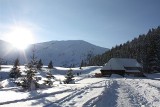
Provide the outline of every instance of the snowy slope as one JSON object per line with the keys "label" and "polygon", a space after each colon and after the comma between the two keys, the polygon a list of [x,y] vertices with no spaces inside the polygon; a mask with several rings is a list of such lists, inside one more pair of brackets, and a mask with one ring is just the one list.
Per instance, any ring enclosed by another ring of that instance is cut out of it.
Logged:
{"label": "snowy slope", "polygon": [[[23,64],[28,62],[26,61],[30,61],[30,57],[32,56],[32,50],[35,45],[36,52],[35,50],[35,54],[37,58],[37,60],[42,59],[42,62],[46,65],[48,65],[49,61],[53,61],[54,66],[67,66],[67,67],[74,63],[75,66],[79,66],[82,60],[86,60],[95,55],[104,53],[104,52],[108,50],[108,49],[97,46],[81,40],[69,40],[67,41],[53,41],[41,43],[36,43],[38,44],[31,45],[23,52],[17,51],[17,50],[6,43],[0,47],[4,49],[1,51],[0,52],[0,58],[4,57],[3,58],[11,61],[12,62],[13,62],[13,58],[14,59],[18,57],[20,59],[20,63]],[[10,51],[9,51],[5,48],[6,46],[11,47]],[[6,51],[9,53],[7,54],[6,55]],[[1,41],[0,41],[1,44],[3,42]],[[5,54],[5,58],[4,56]]]}
{"label": "snowy slope", "polygon": [[46,65],[51,60],[53,61],[54,65],[65,66],[71,66],[69,65],[73,64],[77,65],[78,67],[82,60],[86,60],[86,59],[95,55],[104,53],[107,49],[96,46],[81,40],[70,40],[68,41],[54,41],[43,43],[36,44],[35,47],[37,49],[36,54],[37,57],[42,59],[42,60]]}
{"label": "snowy slope", "polygon": [[[77,68],[72,68],[74,73],[75,72],[82,71],[82,75],[78,76],[75,76],[76,81],[75,84],[54,84],[52,88],[41,89],[33,91],[22,91],[20,87],[13,86],[12,84],[0,89],[0,107],[33,107],[31,106],[38,107],[92,107],[160,107],[160,89],[159,80],[156,80],[144,78],[140,78],[128,77],[124,78],[120,77],[108,78],[107,77],[101,78],[97,78],[90,76],[88,76],[96,72],[100,72],[101,67],[85,67],[81,70]],[[56,72],[55,77],[59,77],[64,76],[64,71],[68,71],[68,68],[56,67],[56,71],[54,73]],[[12,83],[8,80],[5,80],[0,82],[2,84],[9,84]],[[58,75],[58,72],[62,72],[60,73]],[[44,71],[45,73],[45,68]],[[14,97],[17,96],[19,97]]]}

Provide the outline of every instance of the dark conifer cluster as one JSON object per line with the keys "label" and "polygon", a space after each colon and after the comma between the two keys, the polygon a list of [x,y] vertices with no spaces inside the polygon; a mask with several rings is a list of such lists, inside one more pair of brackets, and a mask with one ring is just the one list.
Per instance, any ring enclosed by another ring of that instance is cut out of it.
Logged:
{"label": "dark conifer cluster", "polygon": [[103,65],[108,62],[111,58],[134,58],[138,60],[143,66],[143,71],[149,73],[156,71],[160,71],[160,26],[155,29],[150,29],[147,34],[139,35],[139,37],[137,38],[135,38],[131,41],[127,41],[126,43],[122,44],[119,45],[114,47],[108,51],[101,55],[98,55],[94,57],[89,60],[89,64],[87,65]]}

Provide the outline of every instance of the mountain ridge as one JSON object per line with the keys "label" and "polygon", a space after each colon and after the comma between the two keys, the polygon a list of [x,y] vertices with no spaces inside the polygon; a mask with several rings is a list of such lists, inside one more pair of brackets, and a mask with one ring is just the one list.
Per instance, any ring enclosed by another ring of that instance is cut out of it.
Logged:
{"label": "mountain ridge", "polygon": [[[29,45],[25,52],[17,51],[19,50],[14,49],[5,56],[7,57],[3,57],[3,55],[5,52],[4,46],[0,48],[3,48],[4,50],[0,52],[1,53],[0,58],[2,58],[2,57],[8,61],[9,63],[10,64],[12,62],[13,64],[14,59],[18,58],[20,59],[20,63],[23,64],[27,63],[30,61],[30,57],[31,57],[33,53],[32,52],[33,47],[35,46],[35,54],[37,58],[37,60],[41,59],[44,64],[46,65],[52,60],[54,65],[57,66],[64,66],[68,67],[73,64],[76,66],[79,66],[82,60],[86,61],[90,58],[96,55],[101,54],[107,51],[108,50],[107,48],[103,48],[99,46],[94,45],[83,40],[65,40],[61,41],[53,41],[37,43]],[[12,61],[9,61],[11,59]]]}

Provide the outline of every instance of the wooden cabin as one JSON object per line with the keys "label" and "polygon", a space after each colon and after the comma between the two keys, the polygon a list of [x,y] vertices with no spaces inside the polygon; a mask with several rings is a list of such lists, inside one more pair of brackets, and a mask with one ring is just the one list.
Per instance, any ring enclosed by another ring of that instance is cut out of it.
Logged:
{"label": "wooden cabin", "polygon": [[138,63],[136,59],[122,58],[112,58],[102,67],[101,72],[103,76],[110,76],[112,74],[118,74],[123,76],[126,75],[139,76],[143,76],[142,69],[142,67],[140,63]]}

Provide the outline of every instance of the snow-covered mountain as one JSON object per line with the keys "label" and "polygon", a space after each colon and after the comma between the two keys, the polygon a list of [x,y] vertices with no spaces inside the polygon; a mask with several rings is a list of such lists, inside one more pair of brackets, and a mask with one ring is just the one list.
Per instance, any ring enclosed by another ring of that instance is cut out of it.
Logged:
{"label": "snow-covered mountain", "polygon": [[[74,66],[79,66],[82,60],[86,61],[88,59],[93,56],[98,55],[96,54],[101,54],[108,50],[108,49],[97,46],[94,45],[89,43],[82,40],[70,40],[66,41],[54,41],[39,43],[31,45],[23,52],[18,51],[11,46],[6,42],[3,41],[3,45],[0,48],[4,50],[0,51],[1,54],[0,57],[1,58],[8,60],[14,59],[18,57],[20,59],[20,63],[23,64],[28,62],[29,60],[30,62],[30,57],[32,56],[32,52],[34,46],[35,48],[35,55],[37,58],[38,61],[40,58],[45,65],[49,63],[49,61],[53,61],[53,64],[57,66],[69,66],[72,64],[76,65]],[[9,49],[8,48],[3,48],[5,47],[9,47]],[[8,54],[5,54],[6,52]],[[2,42],[1,40],[0,42]],[[11,47],[13,48],[10,48]],[[4,56],[5,55],[5,58]]]}
{"label": "snow-covered mountain", "polygon": [[[78,67],[82,60],[86,60],[95,55],[104,53],[107,49],[106,48],[102,48],[91,44],[87,42],[80,40],[69,40],[67,41],[52,41],[48,42],[40,43],[34,45],[36,50],[35,52],[38,59],[42,59],[43,63],[48,64],[50,60],[52,60],[54,64],[54,65],[59,66],[71,66],[69,65],[73,64]],[[32,54],[33,45],[26,50],[27,55],[29,56],[33,55]]]}

